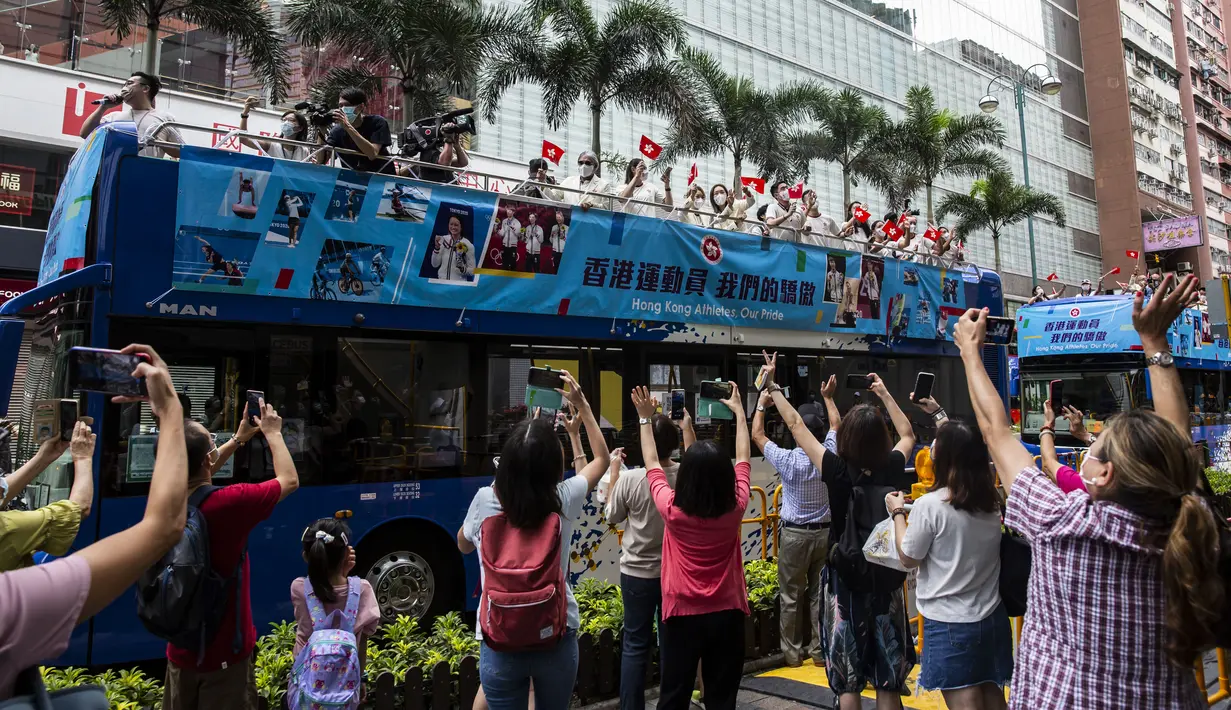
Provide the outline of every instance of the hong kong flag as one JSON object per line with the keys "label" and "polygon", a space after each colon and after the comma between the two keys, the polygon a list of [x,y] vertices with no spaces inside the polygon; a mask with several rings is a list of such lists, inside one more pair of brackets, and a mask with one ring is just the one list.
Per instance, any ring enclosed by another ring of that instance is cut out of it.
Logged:
{"label": "hong kong flag", "polygon": [[764,179],[755,177],[742,177],[741,182],[744,187],[749,188],[761,194],[764,194],[766,185],[766,181]]}
{"label": "hong kong flag", "polygon": [[931,241],[937,241],[939,235],[939,231],[933,227],[929,227],[923,234],[922,236],[927,239]]}
{"label": "hong kong flag", "polygon": [[640,152],[648,158],[655,161],[662,152],[662,147],[646,136],[642,134],[639,148]]}
{"label": "hong kong flag", "polygon": [[788,189],[788,197],[791,199],[799,199],[803,198],[804,186],[803,180]]}
{"label": "hong kong flag", "polygon": [[1046,279],[1048,281],[1053,281],[1057,279],[1058,279],[1058,275],[1054,272],[1047,276]]}
{"label": "hong kong flag", "polygon": [[565,152],[562,148],[544,139],[542,149],[542,157],[550,161],[554,164],[559,165],[561,159]]}
{"label": "hong kong flag", "polygon": [[1140,252],[1136,250],[1126,250],[1126,256],[1131,259],[1135,260],[1140,258]]}
{"label": "hong kong flag", "polygon": [[895,222],[889,221],[884,224],[882,230],[886,236],[892,240],[896,240],[902,236],[902,228]]}
{"label": "hong kong flag", "polygon": [[869,212],[861,206],[857,206],[852,213],[858,222],[865,223],[870,219],[871,213]]}
{"label": "hong kong flag", "polygon": [[694,161],[690,169],[687,185],[691,185],[695,182],[699,175],[697,165]]}
{"label": "hong kong flag", "polygon": [[1116,266],[1109,272],[1109,274],[1114,275],[1120,274],[1122,272],[1121,271],[1120,267]]}

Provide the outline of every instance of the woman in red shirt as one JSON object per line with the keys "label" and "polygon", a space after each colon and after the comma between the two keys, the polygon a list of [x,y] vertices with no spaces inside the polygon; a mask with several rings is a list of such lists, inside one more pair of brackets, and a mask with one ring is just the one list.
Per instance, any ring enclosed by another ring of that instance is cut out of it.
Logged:
{"label": "woman in red shirt", "polygon": [[739,393],[732,382],[732,397],[722,402],[733,412],[736,431],[736,464],[713,441],[697,441],[682,455],[674,492],[661,468],[650,423],[657,406],[645,386],[635,388],[631,397],[638,414],[643,455],[651,494],[664,522],[662,566],[662,621],[660,628],[661,693],[658,707],[664,710],[683,710],[689,707],[698,661],[702,661],[702,676],[706,693],[706,707],[712,710],[734,710],[742,671],[745,616],[749,615],[740,544],[740,524],[749,499],[750,445],[748,428]]}

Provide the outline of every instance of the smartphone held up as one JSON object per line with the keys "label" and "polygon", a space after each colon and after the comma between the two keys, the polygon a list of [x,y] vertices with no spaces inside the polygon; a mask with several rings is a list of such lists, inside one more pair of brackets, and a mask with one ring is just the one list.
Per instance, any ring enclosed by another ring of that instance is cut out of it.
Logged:
{"label": "smartphone held up", "polygon": [[72,347],[68,354],[69,385],[70,389],[114,395],[136,397],[148,396],[145,379],[134,377],[133,373],[139,364],[149,361],[149,357],[142,353],[129,354],[114,350],[80,347]]}

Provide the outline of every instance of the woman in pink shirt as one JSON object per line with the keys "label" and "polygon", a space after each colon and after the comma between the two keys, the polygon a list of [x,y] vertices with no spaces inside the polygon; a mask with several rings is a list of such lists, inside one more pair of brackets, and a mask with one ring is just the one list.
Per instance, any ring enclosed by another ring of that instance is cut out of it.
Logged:
{"label": "woman in pink shirt", "polygon": [[661,695],[657,706],[663,710],[684,710],[689,707],[698,662],[701,661],[707,709],[734,710],[742,670],[745,616],[749,613],[740,546],[740,524],[749,499],[750,443],[747,421],[739,395],[732,382],[733,397],[722,402],[733,412],[736,431],[736,461],[735,465],[714,441],[697,441],[682,455],[674,491],[666,480],[654,442],[651,419],[657,406],[644,386],[633,389],[632,400],[638,414],[643,455],[651,494],[664,522],[662,565],[662,621],[660,628]]}

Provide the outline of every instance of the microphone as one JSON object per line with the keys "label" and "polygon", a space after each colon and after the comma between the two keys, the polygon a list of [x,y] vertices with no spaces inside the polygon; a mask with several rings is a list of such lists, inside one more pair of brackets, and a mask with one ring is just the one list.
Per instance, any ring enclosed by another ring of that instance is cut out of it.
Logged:
{"label": "microphone", "polygon": [[[101,105],[107,102],[108,96],[91,101],[91,105]],[[119,95],[113,95],[118,96]]]}

